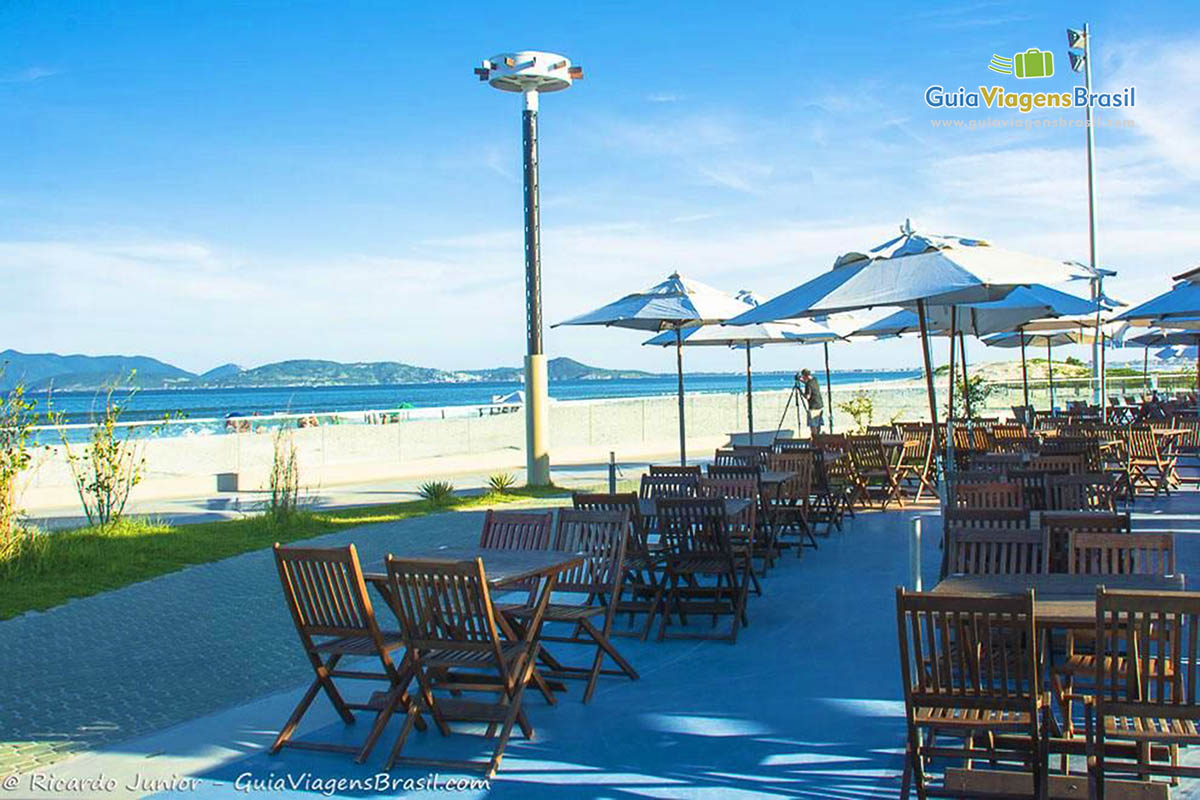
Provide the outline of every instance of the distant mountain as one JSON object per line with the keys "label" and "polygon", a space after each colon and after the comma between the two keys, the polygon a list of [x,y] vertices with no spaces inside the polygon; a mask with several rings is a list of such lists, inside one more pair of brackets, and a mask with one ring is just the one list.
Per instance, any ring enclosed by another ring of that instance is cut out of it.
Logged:
{"label": "distant mountain", "polygon": [[20,383],[33,390],[41,390],[51,387],[65,391],[98,389],[116,383],[126,383],[133,373],[132,385],[155,388],[187,383],[195,378],[194,374],[153,358],[142,356],[101,356],[44,354],[28,354],[9,349],[0,352],[0,365],[4,365],[0,378],[0,389],[8,390]]}
{"label": "distant mountain", "polygon": [[437,369],[418,367],[396,362],[369,362],[347,363],[319,360],[289,360],[233,372],[227,371],[216,376],[205,377],[197,383],[204,386],[238,387],[352,385],[378,385],[454,381],[455,375]]}
{"label": "distant mountain", "polygon": [[[654,377],[653,373],[631,370],[616,370],[589,366],[565,356],[547,360],[547,375],[549,381],[574,380],[593,380],[632,379]],[[519,382],[523,380],[524,368],[508,367],[466,371],[459,374],[473,377],[477,380],[495,382]]]}
{"label": "distant mountain", "polygon": [[[44,354],[28,354],[7,350],[0,353],[0,364],[7,365],[0,377],[0,390],[8,390],[21,382],[30,390],[90,391],[116,384],[130,384],[142,388],[233,388],[307,386],[389,385],[419,383],[517,382],[523,381],[523,368],[511,367],[454,372],[393,362],[342,362],[302,359],[282,361],[247,369],[232,363],[221,365],[198,375],[155,359],[143,356],[100,356]],[[559,357],[547,361],[549,381],[632,379],[654,377],[652,373],[630,370],[616,370],[589,366],[569,358]]]}

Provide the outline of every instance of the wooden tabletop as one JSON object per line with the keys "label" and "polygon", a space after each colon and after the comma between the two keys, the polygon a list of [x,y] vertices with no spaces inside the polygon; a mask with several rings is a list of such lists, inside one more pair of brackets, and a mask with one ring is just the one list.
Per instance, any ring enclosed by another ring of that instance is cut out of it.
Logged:
{"label": "wooden tabletop", "polygon": [[[731,518],[736,517],[746,510],[751,504],[750,499],[740,498],[724,498],[726,518]],[[655,500],[642,498],[639,502],[640,511],[643,517],[657,517],[657,511]]]}
{"label": "wooden tabletop", "polygon": [[1097,586],[1103,585],[1110,589],[1164,591],[1184,591],[1186,577],[1182,574],[1167,576],[1131,575],[1077,575],[1061,574],[1031,575],[951,575],[942,580],[932,591],[937,594],[959,594],[983,597],[1021,593],[1033,588],[1037,621],[1040,626],[1085,629],[1095,625],[1095,595]]}
{"label": "wooden tabletop", "polygon": [[[539,576],[554,575],[579,563],[583,557],[578,553],[555,550],[515,550],[472,547],[432,546],[424,547],[416,546],[391,555],[398,558],[458,561],[467,561],[482,558],[487,582],[493,587]],[[386,561],[376,561],[364,567],[364,579],[371,582],[387,583]]]}
{"label": "wooden tabletop", "polygon": [[761,470],[759,479],[761,484],[781,484],[796,476],[795,471],[777,470]]}

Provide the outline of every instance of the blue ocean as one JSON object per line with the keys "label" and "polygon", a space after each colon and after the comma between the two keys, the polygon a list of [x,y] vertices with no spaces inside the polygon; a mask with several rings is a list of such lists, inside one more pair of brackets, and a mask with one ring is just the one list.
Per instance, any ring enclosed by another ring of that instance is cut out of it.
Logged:
{"label": "blue ocean", "polygon": [[[181,421],[170,427],[186,433],[188,420],[223,420],[227,417],[284,413],[295,414],[488,405],[496,398],[522,389],[521,384],[508,382],[481,382],[456,384],[440,383],[368,386],[336,386],[216,389],[149,389],[114,395],[123,408],[122,421],[157,420],[169,415]],[[559,400],[638,397],[675,394],[677,380],[672,376],[632,379],[554,381],[548,386],[552,397]],[[104,407],[104,394],[95,392],[55,392],[51,395],[32,393],[39,412],[49,408],[61,415],[64,423],[81,424],[92,421],[96,412]],[[688,375],[685,388],[688,392],[711,393],[745,392],[745,375]],[[831,383],[838,384],[918,378],[919,370],[868,372],[852,371],[832,372]],[[754,377],[755,391],[786,389],[792,385],[793,375],[784,373],[765,373]]]}

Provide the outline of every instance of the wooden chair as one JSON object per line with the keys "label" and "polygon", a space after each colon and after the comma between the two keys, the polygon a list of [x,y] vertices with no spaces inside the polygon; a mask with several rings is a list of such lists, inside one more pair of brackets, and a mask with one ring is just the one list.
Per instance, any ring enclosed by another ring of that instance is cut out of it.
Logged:
{"label": "wooden chair", "polygon": [[904,505],[900,486],[893,473],[879,437],[875,435],[847,437],[847,444],[854,470],[854,477],[860,497],[868,504],[872,498],[878,498],[881,510],[886,510],[888,503],[894,499],[902,509]]}
{"label": "wooden chair", "polygon": [[895,471],[897,483],[914,491],[914,500],[919,503],[925,491],[937,498],[937,488],[934,482],[933,436],[930,427],[924,424],[910,425],[905,424],[901,429],[904,441],[899,453]]}
{"label": "wooden chair", "polygon": [[649,465],[648,470],[648,474],[654,476],[670,476],[680,478],[692,477],[698,480],[702,475],[700,465]]}
{"label": "wooden chair", "polygon": [[1131,515],[1127,512],[1085,512],[1068,513],[1056,512],[1043,515],[1042,524],[1046,531],[1050,550],[1050,572],[1067,572],[1070,535],[1077,532],[1089,532],[1122,535],[1131,533]]}
{"label": "wooden chair", "polygon": [[1049,475],[1045,476],[1046,496],[1046,510],[1067,511],[1101,511],[1116,512],[1118,491],[1115,479],[1104,473],[1085,473],[1077,475]]}
{"label": "wooden chair", "polygon": [[[489,509],[486,513],[480,539],[480,548],[515,550],[546,550],[552,540],[553,512],[510,511]],[[501,588],[529,593],[528,603],[532,603],[540,584],[536,578],[507,583]]]}
{"label": "wooden chair", "polygon": [[577,510],[623,512],[628,514],[631,524],[623,562],[625,577],[612,601],[618,614],[627,614],[631,627],[636,614],[645,614],[645,620],[640,630],[632,629],[618,629],[611,632],[616,636],[636,636],[644,640],[648,637],[653,620],[658,611],[662,598],[661,555],[649,540],[649,527],[640,512],[640,505],[636,494],[573,493],[573,507]]}
{"label": "wooden chair", "polygon": [[1175,536],[1170,533],[1135,532],[1131,533],[1101,533],[1086,531],[1073,531],[1068,536],[1068,573],[1104,575],[1128,574],[1171,575],[1175,573]]}
{"label": "wooden chair", "polygon": [[962,484],[952,483],[950,494],[954,508],[971,509],[994,509],[1019,510],[1027,508],[1021,485],[1001,481],[988,483],[970,483]]}
{"label": "wooden chair", "polygon": [[1005,472],[1011,469],[1019,469],[1027,466],[1028,459],[1025,454],[1017,453],[972,453],[969,459],[968,470],[981,470],[999,472]]}
{"label": "wooden chair", "polygon": [[[726,533],[736,554],[752,562],[754,558],[762,558],[762,574],[765,574],[769,562],[774,560],[774,542],[771,527],[761,528],[757,525],[757,514],[760,500],[757,480],[745,478],[737,479],[706,478],[701,480],[700,497],[721,499],[730,498],[750,500],[749,506],[735,517],[726,516],[725,527]],[[752,566],[749,573],[754,593],[762,595],[761,586]]]}
{"label": "wooden chair", "polygon": [[1032,510],[1045,510],[1047,506],[1047,480],[1050,475],[1068,474],[1064,471],[1058,472],[1050,472],[1040,468],[1014,468],[1006,471],[1006,479],[1010,482],[1020,486],[1026,507]]}
{"label": "wooden chair", "polygon": [[486,513],[480,537],[480,547],[489,549],[542,550],[548,548],[551,539],[553,518],[552,512],[509,511],[489,509]]}
{"label": "wooden chair", "polygon": [[[406,687],[412,677],[409,665],[403,661],[398,668],[391,655],[405,645],[400,633],[380,630],[367,591],[355,547],[319,548],[285,547],[276,542],[273,552],[286,604],[315,678],[272,743],[270,752],[275,755],[283,746],[321,751],[354,753],[356,762],[364,763],[397,707],[402,711],[410,707]],[[362,746],[355,746],[291,740],[297,727],[320,690],[324,692],[345,724],[355,723],[354,711],[373,711],[376,718]],[[335,683],[335,679],[385,681],[387,690],[374,693],[367,703],[346,703]],[[339,662],[344,657],[377,657],[383,672],[338,669]]]}
{"label": "wooden chair", "polygon": [[[542,674],[559,679],[583,679],[587,681],[581,702],[588,703],[592,698],[600,675],[621,675],[636,681],[639,676],[632,666],[610,641],[614,615],[618,609],[613,600],[622,594],[623,560],[631,522],[627,511],[564,510],[560,511],[554,549],[584,554],[586,558],[581,564],[559,574],[554,585],[554,594],[542,617],[544,625],[559,623],[572,626],[573,632],[569,636],[542,631],[539,640],[594,647],[591,667],[566,666],[542,647],[538,657],[549,667]],[[506,616],[526,622],[535,614],[536,608],[506,610]],[[606,654],[618,666],[616,670],[602,670]],[[579,598],[576,602],[559,602],[561,593]],[[524,625],[515,625],[518,634],[525,634]]]}
{"label": "wooden chair", "polygon": [[693,497],[697,495],[699,478],[692,475],[683,476],[667,475],[643,475],[640,484],[639,496],[643,499],[650,499],[688,497]]}
{"label": "wooden chair", "polygon": [[893,425],[867,425],[865,435],[887,439],[896,436],[896,431]]}
{"label": "wooden chair", "polygon": [[731,448],[734,454],[748,457],[751,464],[760,468],[765,467],[768,455],[773,451],[773,447],[769,445],[735,445]]}
{"label": "wooden chair", "polygon": [[777,439],[774,443],[774,449],[776,453],[801,452],[799,451],[811,452],[813,449],[813,444],[811,440],[805,439]]}
{"label": "wooden chair", "polygon": [[[915,783],[918,797],[997,796],[977,794],[965,789],[930,785],[925,763],[933,758],[962,758],[969,765],[973,757],[1031,765],[1027,797],[1047,798],[1049,705],[1040,687],[1039,657],[1032,590],[1020,595],[987,597],[913,593],[897,588],[897,620],[907,731],[906,764],[900,797],[907,797],[910,783]],[[936,741],[940,735],[963,740],[961,747],[949,747]],[[977,749],[975,741],[986,743]]]}
{"label": "wooden chair", "polygon": [[719,449],[715,451],[713,464],[721,466],[729,466],[756,467],[758,462],[757,455],[744,452],[740,452],[730,449]]}
{"label": "wooden chair", "polygon": [[[1087,733],[1092,753],[1091,777],[1097,798],[1103,799],[1110,772],[1131,772],[1146,780],[1151,774],[1179,777],[1200,777],[1200,768],[1180,766],[1178,762],[1178,746],[1200,744],[1200,698],[1197,694],[1197,673],[1200,669],[1197,628],[1200,623],[1200,592],[1168,592],[1106,591],[1103,585],[1097,589],[1095,634],[1096,648],[1094,679],[1097,691],[1087,719]],[[1131,741],[1139,745],[1139,756],[1134,763],[1110,761],[1109,742]],[[1148,754],[1152,746],[1170,747],[1170,764],[1152,761]]]}
{"label": "wooden chair", "polygon": [[[396,615],[402,624],[405,643],[420,689],[409,706],[407,717],[386,764],[388,771],[397,763],[453,769],[483,770],[490,778],[496,772],[514,725],[518,725],[528,740],[534,733],[522,709],[523,692],[532,675],[538,643],[532,636],[514,640],[501,637],[481,558],[460,562],[387,557],[388,581]],[[498,740],[489,761],[445,761],[400,757],[409,733],[424,714],[430,714],[442,735],[450,735],[449,721],[486,722],[489,738],[500,725]],[[462,699],[463,692],[483,692],[498,696],[494,703]],[[543,592],[534,608],[538,618],[548,602],[550,592]],[[435,692],[448,692],[451,696],[437,696]]]}
{"label": "wooden chair", "polygon": [[[737,557],[726,530],[724,501],[716,498],[676,498],[659,501],[658,510],[664,546],[665,580],[666,586],[658,638],[721,638],[735,643],[740,625],[747,624],[746,605],[750,576],[750,560]],[[685,626],[689,615],[713,616],[731,616],[730,627],[726,633],[707,634],[690,631],[667,632],[673,612]]]}
{"label": "wooden chair", "polygon": [[1160,491],[1170,494],[1169,470],[1160,453],[1153,429],[1145,425],[1129,427],[1126,431],[1125,441],[1126,449],[1126,469],[1129,477],[1131,490],[1135,493],[1141,488],[1152,489],[1156,497]]}
{"label": "wooden chair", "polygon": [[958,574],[1009,575],[1041,574],[1047,572],[1048,551],[1045,533],[1040,529],[981,530],[977,529],[954,528],[949,531],[949,571]]}
{"label": "wooden chair", "polygon": [[758,466],[712,464],[707,466],[708,478],[736,480],[753,480],[757,482],[760,475],[760,470]]}
{"label": "wooden chair", "polygon": [[775,454],[769,459],[768,466],[773,471],[793,473],[792,477],[781,484],[778,494],[770,499],[771,524],[776,530],[777,543],[785,532],[795,531],[800,540],[797,544],[797,555],[801,554],[806,539],[809,546],[818,548],[810,523],[814,466],[814,455],[812,451],[793,451]]}
{"label": "wooden chair", "polygon": [[977,531],[1028,530],[1032,529],[1030,516],[1027,511],[998,509],[982,510],[947,507],[943,513],[943,543],[941,573],[943,577],[949,572],[951,548],[949,544],[953,532],[958,530]]}

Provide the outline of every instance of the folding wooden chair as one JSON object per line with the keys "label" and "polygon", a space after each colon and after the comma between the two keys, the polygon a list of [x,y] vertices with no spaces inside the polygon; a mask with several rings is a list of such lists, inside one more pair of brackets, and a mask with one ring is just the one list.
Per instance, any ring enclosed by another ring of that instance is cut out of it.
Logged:
{"label": "folding wooden chair", "polygon": [[757,480],[750,478],[735,479],[707,478],[700,481],[700,497],[721,499],[732,498],[750,500],[748,507],[734,517],[726,516],[725,529],[733,550],[738,557],[751,561],[749,576],[755,593],[761,596],[762,590],[752,563],[754,558],[759,557],[763,559],[762,571],[765,576],[768,561],[773,560],[774,544],[770,528],[762,529],[757,524],[757,514],[760,494]]}
{"label": "folding wooden chair", "polygon": [[769,445],[734,445],[731,449],[734,454],[748,457],[752,465],[761,468],[765,467],[768,455],[772,452],[773,447]]}
{"label": "folding wooden chair", "polygon": [[[516,640],[501,638],[481,559],[458,562],[387,557],[389,584],[396,614],[402,623],[404,638],[420,690],[410,704],[405,722],[385,766],[389,771],[397,763],[453,769],[483,770],[490,778],[496,772],[515,723],[528,740],[534,733],[522,709],[523,692],[533,673],[538,643],[532,635]],[[493,736],[500,725],[497,742],[489,761],[443,761],[399,756],[412,729],[425,713],[431,715],[442,735],[450,735],[449,721],[487,722],[487,737]],[[535,605],[531,629],[535,631],[550,596],[547,590]],[[493,703],[461,698],[463,692],[484,692],[498,696]],[[439,696],[434,693],[448,692],[451,696]]]}
{"label": "folding wooden chair", "polygon": [[713,464],[721,466],[729,466],[756,467],[758,459],[756,454],[730,449],[719,449],[715,451]]}
{"label": "folding wooden chair", "polygon": [[1068,540],[1068,574],[1116,575],[1121,574],[1171,575],[1175,572],[1175,536],[1170,533],[1139,532],[1127,533],[1102,533],[1086,531],[1071,531]]}
{"label": "folding wooden chair", "polygon": [[[648,637],[653,620],[659,610],[662,598],[662,555],[649,541],[649,528],[641,514],[637,495],[633,493],[615,494],[589,493],[574,493],[573,498],[574,509],[582,511],[607,511],[628,513],[631,524],[623,562],[624,579],[612,601],[618,614],[627,614],[631,628],[612,630],[611,636],[636,636],[644,640]],[[640,630],[631,627],[636,614],[645,614],[645,620]]]}
{"label": "folding wooden chair", "polygon": [[1132,492],[1136,493],[1139,488],[1151,489],[1157,497],[1160,491],[1170,495],[1169,469],[1160,452],[1153,429],[1148,426],[1134,426],[1126,429],[1126,465]]}
{"label": "folding wooden chair", "polygon": [[983,510],[989,509],[1021,510],[1027,508],[1022,487],[1016,483],[995,482],[973,483],[960,484],[952,481],[950,494],[954,508]]}
{"label": "folding wooden chair", "polygon": [[643,475],[640,484],[639,496],[643,499],[657,499],[667,497],[675,498],[680,497],[693,497],[697,496],[699,476],[689,474],[685,476],[669,475]]}
{"label": "folding wooden chair", "polygon": [[[912,593],[897,588],[897,618],[907,731],[906,764],[900,797],[907,797],[910,784],[914,782],[918,797],[997,797],[965,787],[931,786],[925,764],[935,758],[964,759],[969,769],[972,758],[985,758],[993,762],[1015,762],[1032,769],[1027,776],[1028,797],[1047,798],[1049,706],[1040,686],[1039,659],[1032,590],[1020,595],[988,597]],[[944,735],[963,742],[952,748],[937,742]]]}
{"label": "folding wooden chair", "polygon": [[[401,633],[381,631],[377,623],[354,545],[329,549],[286,547],[274,544],[274,556],[286,603],[315,678],[272,743],[270,752],[275,755],[283,746],[321,751],[353,753],[358,764],[365,761],[395,710],[409,708],[409,699],[405,689],[411,678],[410,666],[404,661],[397,667],[391,654],[405,645]],[[346,725],[356,722],[352,711],[373,711],[376,717],[365,741],[360,747],[293,740],[292,735],[318,693],[322,689]],[[383,681],[389,688],[373,693],[367,703],[346,703],[335,683],[335,679]],[[338,669],[339,662],[345,657],[377,657],[383,672]]]}
{"label": "folding wooden chair", "polygon": [[1029,512],[1022,510],[991,509],[985,510],[947,507],[943,513],[943,543],[941,573],[943,577],[949,572],[951,548],[949,543],[954,532],[960,530],[1000,531],[1007,530],[1032,530]]}
{"label": "folding wooden chair", "polygon": [[[812,450],[776,453],[769,459],[768,466],[772,471],[791,472],[793,476],[781,484],[778,494],[769,501],[771,524],[776,530],[777,544],[784,533],[793,529],[799,537],[804,537],[810,547],[817,548],[817,543],[810,525],[810,515],[814,466]],[[805,542],[803,538],[797,544],[797,554],[801,554]]]}
{"label": "folding wooden chair", "polygon": [[859,495],[868,505],[872,498],[879,498],[880,510],[885,510],[890,501],[896,500],[902,509],[904,505],[899,483],[892,471],[879,437],[869,435],[847,437],[847,445],[854,467],[854,475]]}
{"label": "folding wooden chair", "polygon": [[[750,577],[750,560],[737,556],[727,534],[724,501],[716,498],[670,498],[659,501],[658,508],[664,547],[666,587],[658,638],[721,638],[735,643],[740,625],[747,624],[746,603]],[[688,615],[712,615],[714,627],[718,616],[731,616],[730,629],[725,633],[704,634],[692,631],[668,631],[673,614],[677,615],[681,624],[686,626]]]}
{"label": "folding wooden chair", "polygon": [[480,539],[480,548],[523,550],[542,550],[547,548],[551,539],[553,516],[552,512],[539,512],[495,510],[489,509],[486,513]]}
{"label": "folding wooden chair", "polygon": [[[558,622],[574,627],[571,636],[547,633],[544,626],[540,636],[540,641],[592,646],[594,650],[591,667],[567,666],[542,648],[538,656],[547,667],[543,674],[559,679],[583,679],[587,681],[581,702],[590,703],[600,675],[620,675],[636,680],[640,677],[632,666],[610,642],[613,618],[618,606],[612,601],[621,595],[625,547],[631,523],[627,511],[590,511],[560,510],[554,549],[585,554],[585,560],[579,565],[559,574],[554,586],[554,594],[542,617],[543,626]],[[525,633],[523,625],[537,612],[534,608],[506,610],[506,616],[522,621],[516,628],[519,633]],[[618,666],[616,670],[602,670],[605,654]],[[560,600],[560,595],[575,596],[575,602]]]}
{"label": "folding wooden chair", "polygon": [[1045,533],[1040,529],[1000,529],[986,530],[957,528],[949,530],[949,571],[958,574],[1013,575],[1041,574],[1048,571],[1048,551]]}
{"label": "folding wooden chair", "polygon": [[[1200,767],[1182,767],[1178,762],[1178,746],[1200,744],[1200,698],[1197,694],[1197,673],[1200,669],[1197,628],[1200,623],[1200,592],[1172,592],[1108,591],[1102,586],[1097,589],[1095,638],[1096,648],[1094,679],[1097,690],[1087,716],[1087,734],[1091,752],[1091,778],[1095,797],[1103,800],[1110,772],[1135,774],[1145,781],[1153,774],[1177,777],[1200,777]],[[1139,754],[1135,762],[1112,762],[1109,742],[1136,742]],[[1171,763],[1165,764],[1150,759],[1151,747],[1168,746]]]}
{"label": "folding wooden chair", "polygon": [[1116,511],[1118,490],[1115,481],[1106,473],[1086,473],[1077,475],[1046,475],[1045,480],[1047,501],[1046,509],[1056,511]]}

